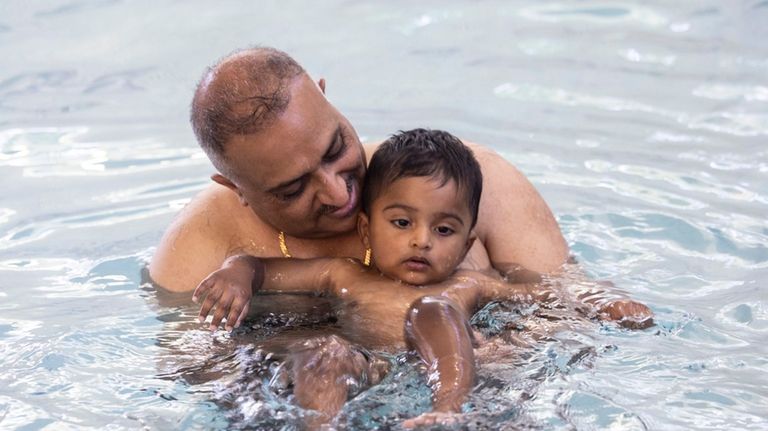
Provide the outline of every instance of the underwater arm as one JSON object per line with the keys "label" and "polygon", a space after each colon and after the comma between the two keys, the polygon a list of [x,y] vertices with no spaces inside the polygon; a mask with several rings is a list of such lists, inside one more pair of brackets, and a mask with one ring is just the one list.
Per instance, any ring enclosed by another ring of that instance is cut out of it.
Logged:
{"label": "underwater arm", "polygon": [[555,301],[576,302],[577,309],[584,314],[604,320],[614,321],[624,327],[632,329],[643,329],[653,325],[653,312],[645,305],[631,299],[628,295],[617,288],[609,281],[598,281],[592,280],[582,273],[578,272],[569,276],[561,275],[557,277],[542,276],[540,281],[524,283],[512,283],[481,274],[475,275],[480,287],[476,309],[493,300],[511,300],[517,302],[547,304]]}
{"label": "underwater arm", "polygon": [[321,294],[328,293],[333,284],[334,264],[340,259],[312,259],[260,258],[248,255],[237,255],[226,258],[221,268],[215,271],[202,281],[193,294],[193,301],[197,303],[201,298],[205,298],[201,306],[198,318],[202,323],[212,309],[216,309],[209,329],[215,330],[225,317],[227,322],[226,329],[230,330],[239,326],[248,313],[253,295],[259,291],[281,293],[310,293]]}
{"label": "underwater arm", "polygon": [[590,316],[605,320],[615,321],[621,326],[632,329],[644,329],[654,325],[653,313],[648,306],[632,299],[625,293],[617,288],[612,282],[606,280],[600,281],[591,280],[584,276],[582,280],[573,281],[566,289],[575,294],[578,301],[582,304],[581,311]]}

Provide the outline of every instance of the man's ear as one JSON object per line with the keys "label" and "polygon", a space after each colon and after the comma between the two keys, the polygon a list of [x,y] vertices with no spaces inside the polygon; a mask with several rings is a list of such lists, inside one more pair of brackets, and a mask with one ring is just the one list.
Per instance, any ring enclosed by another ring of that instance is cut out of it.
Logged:
{"label": "man's ear", "polygon": [[248,206],[248,204],[239,188],[231,180],[218,173],[214,173],[210,178],[216,183],[228,188],[238,195],[238,199],[243,206]]}
{"label": "man's ear", "polygon": [[369,229],[369,220],[366,214],[361,211],[358,214],[357,226],[358,234],[363,244],[366,248],[370,248]]}
{"label": "man's ear", "polygon": [[325,94],[326,84],[326,82],[324,78],[320,78],[317,82],[317,83],[321,90],[323,94]]}

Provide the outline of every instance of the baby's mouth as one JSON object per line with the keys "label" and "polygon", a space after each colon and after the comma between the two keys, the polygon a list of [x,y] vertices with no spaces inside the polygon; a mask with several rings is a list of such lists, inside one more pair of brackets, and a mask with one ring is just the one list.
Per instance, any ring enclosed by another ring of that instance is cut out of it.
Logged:
{"label": "baby's mouth", "polygon": [[405,267],[412,271],[423,271],[429,268],[431,265],[428,259],[421,257],[417,256],[413,256],[404,261]]}

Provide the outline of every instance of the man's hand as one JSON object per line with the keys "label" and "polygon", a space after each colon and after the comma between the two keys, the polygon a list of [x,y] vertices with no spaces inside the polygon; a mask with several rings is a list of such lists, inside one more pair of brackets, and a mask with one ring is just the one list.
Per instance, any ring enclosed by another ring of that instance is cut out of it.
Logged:
{"label": "man's hand", "polygon": [[627,299],[622,299],[609,302],[599,307],[598,314],[601,319],[616,321],[621,326],[632,329],[644,329],[653,325],[653,313],[647,306],[641,303]]}
{"label": "man's hand", "polygon": [[253,295],[252,286],[256,271],[254,263],[255,258],[248,256],[234,256],[227,259],[219,270],[213,272],[200,283],[194,292],[192,298],[193,302],[198,303],[201,297],[205,297],[199,312],[198,320],[203,323],[211,310],[215,309],[209,329],[214,332],[226,316],[226,330],[230,331],[239,326],[250,310],[250,302]]}

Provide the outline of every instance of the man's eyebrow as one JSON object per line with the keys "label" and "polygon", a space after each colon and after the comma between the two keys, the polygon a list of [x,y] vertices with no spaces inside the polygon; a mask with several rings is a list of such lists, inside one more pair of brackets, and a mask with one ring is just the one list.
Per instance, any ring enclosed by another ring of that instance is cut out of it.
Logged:
{"label": "man's eyebrow", "polygon": [[[463,226],[465,225],[464,221],[458,214],[451,212],[440,212],[436,214],[439,219],[445,218],[449,218],[454,219]],[[391,209],[402,209],[408,211],[415,211],[416,209],[410,206],[397,203],[389,205],[381,210],[384,211]]]}
{"label": "man's eyebrow", "polygon": [[[281,190],[290,186],[297,182],[301,181],[311,173],[315,169],[308,169],[307,171],[296,177],[282,182],[268,189],[267,192],[272,194],[280,192]],[[327,146],[322,158],[323,160],[332,150],[334,145],[341,136],[341,125],[339,124],[330,141]]]}

